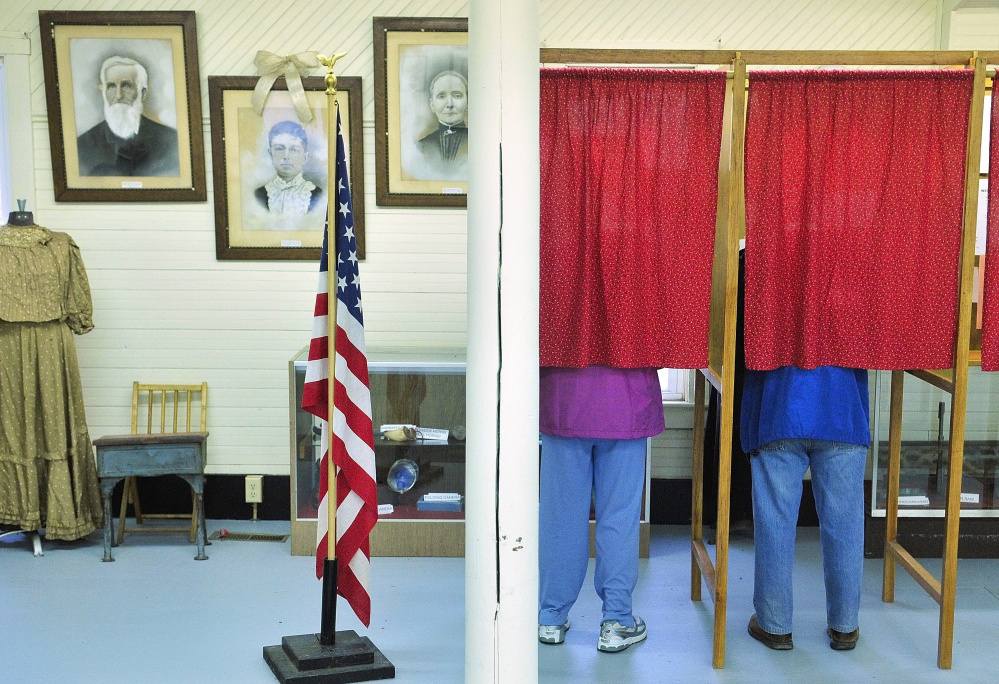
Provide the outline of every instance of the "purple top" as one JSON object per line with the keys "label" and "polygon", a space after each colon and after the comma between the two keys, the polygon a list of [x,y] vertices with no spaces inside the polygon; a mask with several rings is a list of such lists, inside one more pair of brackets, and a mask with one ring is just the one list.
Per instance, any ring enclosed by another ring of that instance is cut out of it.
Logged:
{"label": "purple top", "polygon": [[653,368],[625,369],[594,365],[584,368],[541,367],[539,391],[540,432],[551,435],[574,438],[632,439],[658,435],[665,428],[660,386],[657,371]]}

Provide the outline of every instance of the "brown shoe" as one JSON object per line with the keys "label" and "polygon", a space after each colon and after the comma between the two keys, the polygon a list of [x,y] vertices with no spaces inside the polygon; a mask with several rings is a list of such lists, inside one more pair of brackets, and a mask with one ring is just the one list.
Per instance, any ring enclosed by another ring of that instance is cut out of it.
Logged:
{"label": "brown shoe", "polygon": [[827,627],[827,633],[830,638],[830,647],[834,650],[839,650],[841,651],[854,649],[859,639],[859,628],[849,632],[840,632]]}
{"label": "brown shoe", "polygon": [[791,633],[780,635],[767,632],[758,624],[755,613],[751,618],[748,627],[749,634],[754,638],[773,650],[789,650],[793,649],[793,642]]}

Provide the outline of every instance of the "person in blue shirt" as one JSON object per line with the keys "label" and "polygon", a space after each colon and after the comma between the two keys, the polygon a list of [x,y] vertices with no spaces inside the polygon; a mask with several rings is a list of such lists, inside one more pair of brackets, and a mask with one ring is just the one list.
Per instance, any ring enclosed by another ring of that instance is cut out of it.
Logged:
{"label": "person in blue shirt", "polygon": [[749,621],[749,634],[774,650],[792,649],[792,573],[797,520],[805,471],[810,468],[819,523],[826,596],[827,628],[831,649],[853,650],[859,637],[858,619],[863,565],[864,511],[864,477],[869,436],[868,370],[828,366],[811,369],[784,367],[768,371],[746,371],[740,425],[743,450],[751,456],[755,544],[754,614]]}

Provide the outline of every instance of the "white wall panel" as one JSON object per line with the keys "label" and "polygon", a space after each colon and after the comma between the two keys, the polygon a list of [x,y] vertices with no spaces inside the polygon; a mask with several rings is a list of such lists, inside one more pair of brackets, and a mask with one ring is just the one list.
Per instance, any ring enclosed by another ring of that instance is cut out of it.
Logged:
{"label": "white wall panel", "polygon": [[585,0],[579,2],[546,0],[541,3],[541,34],[543,43],[551,47],[586,46],[628,47],[634,45],[672,47],[711,46],[728,49],[934,49],[937,0],[844,0],[833,2],[826,0],[712,0],[701,2],[682,0]]}
{"label": "white wall panel", "polygon": [[[338,64],[338,75],[362,76],[368,255],[361,268],[369,349],[465,347],[465,211],[377,208],[374,195],[373,60],[371,25],[372,16],[466,16],[465,1],[359,0],[350,3],[315,0],[0,0],[0,31],[27,32],[31,41],[30,70],[36,194],[28,203],[42,225],[69,232],[81,246],[93,289],[97,330],[77,340],[92,436],[128,430],[131,381],[209,382],[210,473],[288,472],[287,362],[309,339],[317,265],[305,262],[216,262],[207,89],[208,75],[253,75],[253,55],[260,48],[283,54],[311,49],[348,53]],[[206,203],[134,204],[54,203],[37,11],[41,9],[103,11],[196,9],[209,195]],[[684,0],[544,0],[540,5],[542,41],[549,46],[583,45],[754,48],[930,49],[934,47],[936,0],[715,0],[695,3]],[[657,440],[656,474],[689,473],[688,412],[671,422],[668,435]]]}
{"label": "white wall panel", "polygon": [[948,45],[950,49],[968,49],[991,50],[999,49],[999,1],[995,7],[989,8],[960,9],[950,13]]}

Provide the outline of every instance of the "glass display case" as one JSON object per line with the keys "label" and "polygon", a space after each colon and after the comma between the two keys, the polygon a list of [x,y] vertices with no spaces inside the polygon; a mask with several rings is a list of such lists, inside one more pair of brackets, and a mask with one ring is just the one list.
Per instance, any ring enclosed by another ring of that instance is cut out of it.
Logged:
{"label": "glass display case", "polygon": [[[379,511],[379,521],[371,535],[371,555],[390,556],[462,556],[464,551],[465,415],[465,354],[461,351],[421,351],[417,354],[370,352],[369,369]],[[289,376],[291,414],[292,554],[311,555],[315,548],[320,445],[319,420],[300,409],[308,349],[304,349],[290,363]]]}
{"label": "glass display case", "polygon": [[[951,394],[907,374],[904,385],[905,396],[902,429],[899,507],[899,517],[943,517],[948,474]],[[995,490],[999,451],[999,373],[982,373],[980,366],[971,366],[969,370],[963,470],[961,492],[961,517],[999,517],[999,504]],[[879,518],[886,515],[888,452],[891,373],[886,371],[871,372],[873,389],[872,424],[873,445],[877,447],[876,467],[872,468],[872,515]]]}

